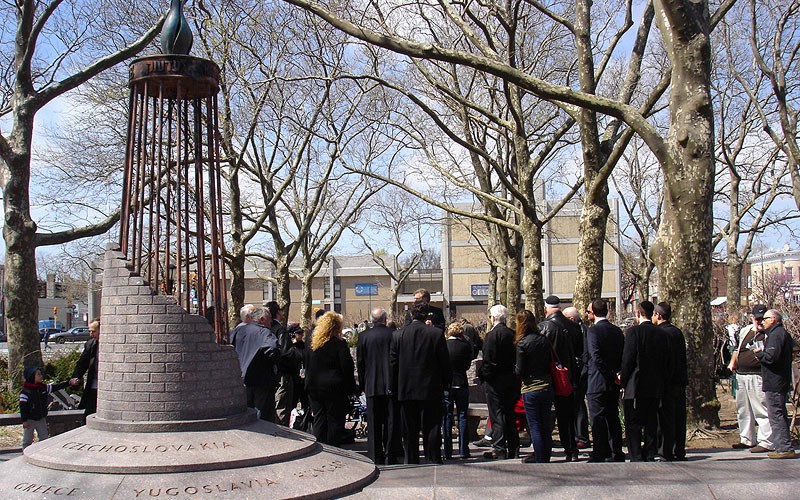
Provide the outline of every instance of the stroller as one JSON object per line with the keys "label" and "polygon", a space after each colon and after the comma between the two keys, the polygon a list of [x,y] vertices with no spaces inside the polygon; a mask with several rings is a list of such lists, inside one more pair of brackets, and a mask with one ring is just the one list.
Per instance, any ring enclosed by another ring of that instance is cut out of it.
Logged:
{"label": "stroller", "polygon": [[351,411],[346,415],[345,422],[345,429],[346,433],[345,442],[359,438],[366,438],[368,433],[367,424],[367,415],[366,396],[362,394],[351,398]]}

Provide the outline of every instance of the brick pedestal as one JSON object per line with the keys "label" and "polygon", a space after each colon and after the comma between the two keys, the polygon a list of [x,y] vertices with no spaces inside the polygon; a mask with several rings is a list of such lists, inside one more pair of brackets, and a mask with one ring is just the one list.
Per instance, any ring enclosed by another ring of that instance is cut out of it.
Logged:
{"label": "brick pedestal", "polygon": [[128,422],[146,422],[218,419],[243,414],[246,410],[246,398],[237,357],[233,347],[215,343],[213,329],[204,317],[189,314],[178,305],[174,297],[155,294],[144,280],[130,271],[123,255],[115,246],[106,252],[102,295],[100,353],[98,372],[98,420]]}

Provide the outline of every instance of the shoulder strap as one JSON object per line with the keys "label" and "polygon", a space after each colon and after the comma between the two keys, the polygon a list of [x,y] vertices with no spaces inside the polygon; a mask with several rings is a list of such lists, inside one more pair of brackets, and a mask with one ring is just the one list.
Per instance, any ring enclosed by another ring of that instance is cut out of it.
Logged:
{"label": "shoulder strap", "polygon": [[552,343],[549,338],[548,339],[546,335],[543,335],[548,342],[551,348],[551,350],[554,360],[556,364],[561,365],[561,363]]}

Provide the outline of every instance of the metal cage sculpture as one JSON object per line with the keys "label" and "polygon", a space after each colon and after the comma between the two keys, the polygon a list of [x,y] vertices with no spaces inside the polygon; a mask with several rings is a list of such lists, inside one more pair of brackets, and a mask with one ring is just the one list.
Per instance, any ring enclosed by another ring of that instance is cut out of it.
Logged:
{"label": "metal cage sculpture", "polygon": [[217,98],[220,68],[212,61],[187,55],[191,45],[191,36],[178,0],[174,0],[162,32],[162,47],[164,54],[136,59],[130,66],[129,123],[123,189],[120,240],[120,247],[132,266],[156,293],[175,296],[179,304],[189,313],[205,315],[214,328],[218,343],[227,335],[227,293],[225,281],[221,178],[219,154]]}

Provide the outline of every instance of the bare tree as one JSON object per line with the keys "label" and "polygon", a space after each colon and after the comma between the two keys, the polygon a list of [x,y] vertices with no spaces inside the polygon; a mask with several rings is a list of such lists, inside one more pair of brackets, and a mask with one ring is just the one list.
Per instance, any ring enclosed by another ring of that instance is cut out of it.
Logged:
{"label": "bare tree", "polygon": [[[226,249],[231,278],[232,315],[244,304],[244,271],[246,259],[269,262],[271,270],[258,269],[261,277],[275,285],[279,304],[287,318],[291,304],[290,280],[299,279],[308,286],[346,226],[359,216],[367,199],[381,184],[344,170],[342,162],[369,163],[380,155],[393,155],[374,132],[382,120],[368,115],[374,107],[370,101],[375,84],[366,84],[350,77],[348,70],[359,72],[351,56],[359,47],[345,43],[343,35],[310,15],[297,15],[284,5],[256,2],[200,1],[193,12],[198,28],[200,50],[224,68],[220,102],[221,143],[228,165],[225,171],[229,197],[231,236]],[[295,276],[291,268],[299,264],[305,271]]]}
{"label": "bare tree", "polygon": [[774,95],[760,90],[768,86],[769,76],[762,71],[754,70],[759,65],[749,55],[748,30],[752,28],[746,7],[738,6],[721,24],[715,36],[723,50],[717,52],[718,63],[714,65],[713,88],[717,118],[717,187],[715,219],[716,230],[712,245],[724,244],[727,279],[727,308],[730,313],[738,313],[741,307],[743,268],[752,250],[756,235],[771,227],[785,227],[788,221],[798,217],[797,211],[780,209],[780,199],[792,196],[790,171],[797,168],[791,156],[791,148],[772,143],[776,133],[764,128],[765,110],[773,108]]}
{"label": "bare tree", "polygon": [[622,211],[618,224],[621,235],[620,245],[613,239],[607,239],[607,243],[615,249],[620,257],[623,271],[627,277],[627,297],[623,294],[623,299],[626,305],[634,302],[634,298],[640,300],[649,300],[651,296],[651,281],[658,263],[658,257],[652,254],[652,247],[662,218],[663,200],[663,179],[657,163],[640,139],[635,138],[615,170],[612,180]]}
{"label": "bare tree", "polygon": [[[404,27],[411,25],[408,19],[421,19],[413,9],[395,8],[392,20],[375,14],[376,3],[349,7],[345,18],[319,4],[303,0],[285,0],[319,16],[350,35],[375,45],[409,56],[448,62],[471,67],[497,76],[530,92],[539,97],[593,110],[624,121],[643,139],[658,160],[664,173],[665,185],[664,219],[659,229],[656,249],[663,257],[659,270],[664,298],[674,305],[676,323],[685,331],[689,341],[689,374],[697,383],[689,387],[690,417],[699,424],[719,425],[718,410],[713,381],[709,373],[713,352],[708,337],[711,331],[709,297],[712,219],[711,202],[714,190],[713,145],[713,112],[710,91],[710,30],[733,4],[725,1],[712,17],[707,1],[675,0],[658,0],[654,2],[656,23],[670,64],[671,90],[669,100],[670,131],[665,137],[646,118],[640,109],[615,99],[598,96],[534,76],[498,57],[492,47],[484,45],[481,53],[468,52],[427,39],[415,39],[413,30],[401,38],[390,30],[402,19]],[[458,12],[450,4],[441,6],[455,25],[471,23],[466,12]]]}
{"label": "bare tree", "polygon": [[[749,0],[737,6],[736,17],[740,22],[739,26],[748,28],[747,36],[751,49],[752,59],[748,58],[743,62],[752,61],[762,77],[757,80],[742,78],[741,82],[761,118],[763,128],[773,142],[786,156],[796,205],[800,209],[800,144],[798,140],[798,89],[794,83],[800,76],[800,70],[796,55],[800,47],[800,39],[796,35],[800,22],[800,1],[771,0],[763,1]],[[764,99],[764,90],[770,93],[770,99]],[[755,81],[759,82],[757,86],[751,85]]]}
{"label": "bare tree", "polygon": [[[431,252],[426,249],[426,244],[430,237],[436,220],[429,205],[401,190],[391,187],[383,190],[370,205],[369,210],[361,222],[350,229],[357,235],[375,263],[386,273],[391,281],[389,311],[395,318],[399,318],[401,313],[397,306],[397,297],[404,284],[413,271],[417,269],[429,269],[433,265]],[[434,269],[441,267],[437,261]]]}
{"label": "bare tree", "polygon": [[[30,192],[31,163],[34,139],[34,121],[38,112],[55,99],[68,93],[108,69],[137,54],[158,34],[161,24],[160,20],[143,33],[135,33],[121,24],[111,26],[105,22],[94,22],[98,14],[89,5],[58,0],[47,2],[20,0],[13,4],[5,3],[1,9],[4,20],[14,17],[15,30],[2,30],[3,53],[14,55],[4,57],[2,101],[0,105],[0,117],[10,117],[11,130],[0,134],[0,186],[3,190],[5,222],[3,230],[6,244],[6,266],[5,270],[6,314],[10,342],[9,361],[12,381],[19,381],[22,367],[42,363],[36,326],[37,314],[35,251],[37,246],[56,244],[104,232],[118,219],[114,215],[98,223],[45,234],[40,233],[31,215]],[[106,46],[94,43],[98,40],[108,41]],[[150,13],[138,12],[139,18]]]}
{"label": "bare tree", "polygon": [[753,300],[757,303],[764,304],[769,308],[777,308],[786,304],[786,300],[791,292],[791,278],[779,270],[775,269],[769,269],[765,272],[757,273],[754,274],[754,283],[752,288],[753,296]]}

